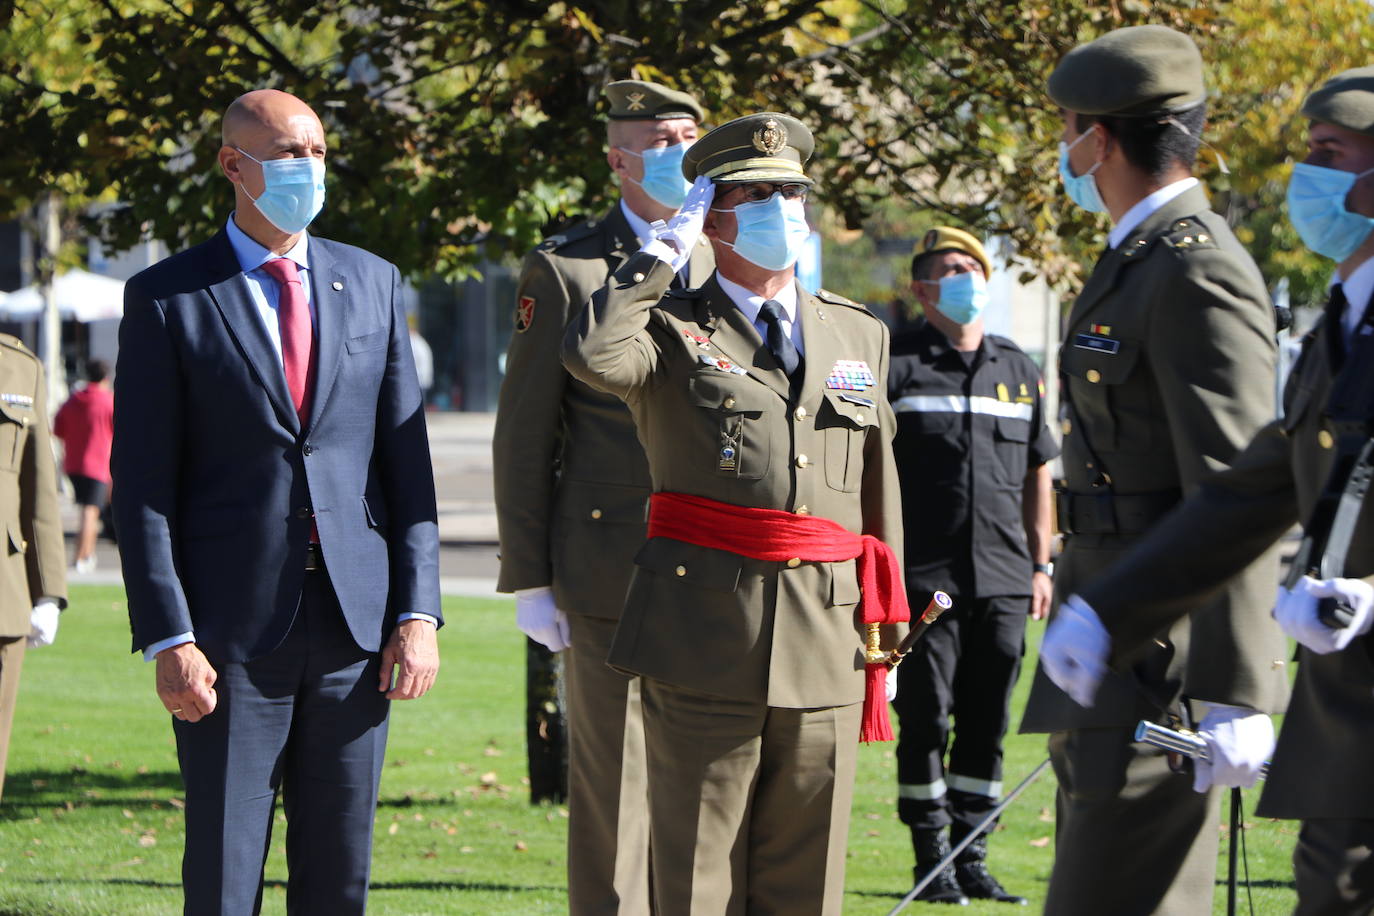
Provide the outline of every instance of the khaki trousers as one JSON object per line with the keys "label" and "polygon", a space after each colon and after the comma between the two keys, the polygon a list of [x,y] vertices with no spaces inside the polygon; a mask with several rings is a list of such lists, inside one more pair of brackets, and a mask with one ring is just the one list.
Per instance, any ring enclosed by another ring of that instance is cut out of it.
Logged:
{"label": "khaki trousers", "polygon": [[570,613],[569,622],[571,645],[564,660],[569,750],[569,815],[567,860],[570,916],[646,916],[650,913],[648,793],[639,682],[607,667],[606,659],[617,622]]}
{"label": "khaki trousers", "polygon": [[1132,728],[1092,728],[1051,733],[1049,740],[1050,755],[1058,780],[1055,859],[1044,913],[1048,916],[1208,916],[1213,911],[1221,791],[1213,789],[1203,795],[1192,791],[1192,775],[1171,773],[1162,750],[1134,743]]}
{"label": "khaki trousers", "polygon": [[847,840],[862,704],[812,709],[781,708],[705,695],[643,677],[641,684],[649,765],[654,901],[658,916],[830,916],[841,913]]}
{"label": "khaki trousers", "polygon": [[0,637],[0,798],[2,798],[10,734],[17,700],[21,668],[26,646],[26,637]]}

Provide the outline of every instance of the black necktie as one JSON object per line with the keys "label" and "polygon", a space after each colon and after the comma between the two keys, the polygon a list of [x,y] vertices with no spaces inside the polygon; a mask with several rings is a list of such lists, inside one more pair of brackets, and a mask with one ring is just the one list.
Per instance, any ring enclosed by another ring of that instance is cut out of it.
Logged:
{"label": "black necktie", "polygon": [[1348,303],[1341,284],[1335,284],[1331,290],[1330,297],[1325,309],[1325,320],[1329,359],[1333,372],[1338,371],[1345,360],[1345,350],[1343,316]]}
{"label": "black necktie", "polygon": [[759,316],[766,324],[766,344],[788,377],[792,377],[800,362],[800,355],[782,325],[782,307],[776,300],[765,300],[760,309]]}

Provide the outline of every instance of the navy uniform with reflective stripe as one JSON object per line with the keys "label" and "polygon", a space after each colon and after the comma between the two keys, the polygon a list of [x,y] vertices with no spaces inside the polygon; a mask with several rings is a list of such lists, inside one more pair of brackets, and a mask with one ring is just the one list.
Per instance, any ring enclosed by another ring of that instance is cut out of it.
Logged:
{"label": "navy uniform with reflective stripe", "polygon": [[[1022,510],[1023,487],[1028,473],[1055,457],[1059,450],[1044,421],[1040,369],[1008,339],[986,334],[978,350],[960,354],[941,331],[928,323],[895,339],[887,389],[898,422],[894,448],[902,491],[907,586],[914,607],[924,604],[932,590],[942,589],[954,596],[955,608],[935,624],[901,666],[897,708],[901,723],[898,751],[899,811],[903,821],[916,829],[973,826],[1001,793],[1002,738],[1008,726],[1008,701],[1020,667],[1033,564],[1025,538]],[[957,724],[947,774],[943,765],[952,713]]]}

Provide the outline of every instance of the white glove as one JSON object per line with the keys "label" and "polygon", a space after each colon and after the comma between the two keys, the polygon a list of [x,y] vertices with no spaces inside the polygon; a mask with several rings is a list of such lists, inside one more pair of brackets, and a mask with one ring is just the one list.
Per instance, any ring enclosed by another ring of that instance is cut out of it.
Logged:
{"label": "white glove", "polygon": [[715,185],[711,179],[701,176],[695,180],[679,212],[666,222],[656,221],[649,226],[654,238],[640,250],[651,253],[678,271],[688,262],[691,253],[701,234],[706,214],[715,195]]}
{"label": "white glove", "polygon": [[[1374,587],[1359,579],[1337,578],[1319,581],[1305,575],[1292,590],[1280,587],[1273,615],[1283,631],[1313,652],[1324,654],[1344,649],[1357,637],[1369,631],[1374,619]],[[1355,610],[1351,623],[1342,628],[1329,628],[1316,616],[1319,599],[1333,596],[1342,600]]]}
{"label": "white glove", "polygon": [[886,699],[888,703],[894,702],[897,695],[898,687],[898,674],[899,668],[891,668],[888,672],[885,682]]}
{"label": "white glove", "polygon": [[1075,594],[1070,596],[1047,627],[1040,649],[1040,663],[1051,680],[1081,706],[1092,707],[1096,692],[1108,669],[1107,662],[1111,645],[1110,637],[1095,612],[1082,598]]}
{"label": "white glove", "polygon": [[571,646],[567,615],[556,607],[551,588],[546,586],[516,590],[516,626],[530,638],[540,643],[553,652],[559,652]]}
{"label": "white glove", "polygon": [[50,645],[54,642],[58,628],[60,611],[55,601],[48,599],[42,599],[32,608],[31,617],[31,630],[27,638],[27,647],[38,647]]}
{"label": "white glove", "polygon": [[1198,726],[1198,735],[1207,742],[1210,761],[1194,760],[1194,791],[1204,793],[1210,786],[1251,788],[1258,780],[1261,768],[1271,755],[1275,745],[1275,732],[1269,716],[1249,708],[1214,704]]}

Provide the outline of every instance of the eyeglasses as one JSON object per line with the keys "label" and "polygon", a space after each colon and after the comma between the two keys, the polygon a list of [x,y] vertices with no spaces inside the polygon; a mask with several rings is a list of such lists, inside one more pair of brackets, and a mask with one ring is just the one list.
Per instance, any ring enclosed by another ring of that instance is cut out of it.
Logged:
{"label": "eyeglasses", "polygon": [[785,201],[806,201],[808,194],[808,189],[806,185],[794,183],[780,185],[768,183],[752,183],[742,188],[743,202],[760,202],[768,200],[775,194],[781,194]]}

